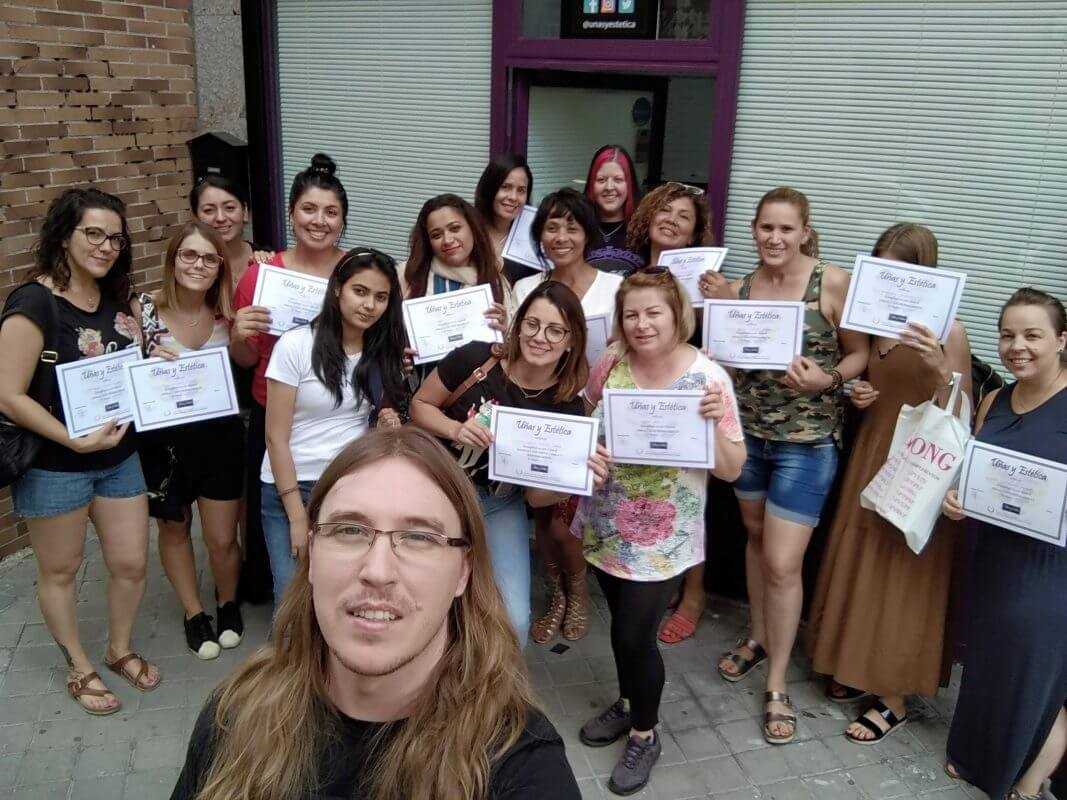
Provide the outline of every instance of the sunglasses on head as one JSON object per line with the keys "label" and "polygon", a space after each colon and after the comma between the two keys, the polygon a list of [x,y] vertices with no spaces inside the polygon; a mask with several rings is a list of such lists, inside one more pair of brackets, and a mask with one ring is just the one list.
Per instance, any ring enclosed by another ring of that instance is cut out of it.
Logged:
{"label": "sunglasses on head", "polygon": [[689,194],[696,196],[701,196],[706,194],[705,189],[674,181],[665,183],[665,185],[672,190],[681,190]]}

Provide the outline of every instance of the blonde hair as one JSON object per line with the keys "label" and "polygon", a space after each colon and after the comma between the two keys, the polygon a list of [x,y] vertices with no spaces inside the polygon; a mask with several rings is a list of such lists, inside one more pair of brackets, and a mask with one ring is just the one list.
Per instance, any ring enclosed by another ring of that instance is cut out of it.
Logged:
{"label": "blonde hair", "polygon": [[210,243],[222,260],[216,276],[215,282],[206,294],[205,303],[216,317],[232,318],[232,283],[228,261],[226,257],[225,243],[217,231],[197,220],[192,220],[184,224],[170,240],[166,251],[162,284],[157,296],[156,304],[159,309],[174,308],[177,304],[177,289],[175,273],[177,254],[186,238],[193,235],[200,235]]}
{"label": "blonde hair", "polygon": [[676,199],[686,198],[692,201],[695,211],[694,229],[692,239],[686,246],[710,246],[715,242],[711,224],[711,214],[705,193],[693,187],[675,182],[668,182],[656,188],[643,198],[630,220],[627,228],[626,247],[649,260],[651,250],[650,229],[653,217]]}
{"label": "blonde hair", "polygon": [[805,255],[815,258],[819,258],[819,237],[810,220],[810,204],[808,198],[802,192],[787,186],[783,186],[771,190],[764,194],[757,205],[755,215],[752,221],[753,229],[757,223],[764,206],[769,203],[787,203],[795,207],[801,219],[803,226],[809,229],[808,237],[801,243],[800,252]]}
{"label": "blonde hair", "polygon": [[938,257],[938,244],[935,236],[927,227],[914,223],[897,223],[882,233],[872,249],[872,255],[885,257],[891,252],[898,259],[911,264],[933,267],[937,267]]}
{"label": "blonde hair", "polygon": [[[448,645],[433,675],[414,704],[412,716],[384,728],[374,744],[375,765],[370,778],[372,800],[444,800],[448,798],[487,799],[492,765],[517,741],[526,724],[527,710],[535,705],[525,665],[492,574],[483,519],[473,485],[451,455],[430,434],[411,426],[373,431],[350,443],[328,466],[312,492],[307,515],[313,525],[325,498],[340,478],[386,458],[403,458],[416,466],[442,490],[456,509],[470,547],[471,572],[465,592],[454,601],[448,617]],[[306,551],[276,613],[273,638],[217,690],[215,756],[196,800],[284,800],[309,794],[317,783],[316,758],[334,732],[335,708],[328,694],[327,645],[314,613]]]}
{"label": "blonde hair", "polygon": [[696,328],[695,314],[688,293],[676,277],[665,268],[646,268],[634,271],[623,280],[616,292],[613,336],[617,354],[622,356],[629,348],[622,329],[625,298],[630,292],[640,289],[653,288],[661,291],[674,316],[678,344],[690,340]]}

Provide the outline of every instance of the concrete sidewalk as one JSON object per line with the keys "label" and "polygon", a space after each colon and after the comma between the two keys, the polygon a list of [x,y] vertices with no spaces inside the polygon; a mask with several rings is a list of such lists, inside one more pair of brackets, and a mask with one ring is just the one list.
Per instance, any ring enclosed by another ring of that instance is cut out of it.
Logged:
{"label": "concrete sidewalk", "polygon": [[[136,628],[134,644],[161,667],[165,683],[156,691],[142,695],[97,664],[125,706],[119,714],[100,718],[88,716],[66,695],[61,657],[42,621],[35,599],[36,566],[31,554],[19,554],[0,564],[0,595],[14,601],[0,612],[0,796],[19,798],[86,798],[142,800],[168,798],[184,756],[188,735],[202,703],[219,680],[266,639],[270,610],[245,606],[246,637],[240,646],[214,661],[201,662],[185,648],[179,607],[159,565],[153,539],[147,592]],[[664,649],[668,680],[661,711],[663,754],[649,787],[635,798],[713,798],[717,800],[812,800],[914,798],[958,800],[987,797],[969,786],[951,781],[942,770],[947,727],[955,699],[954,686],[932,701],[914,700],[909,707],[910,723],[878,746],[858,747],[845,740],[841,731],[858,710],[825,701],[822,681],[812,680],[804,660],[795,656],[788,687],[800,716],[797,742],[772,748],[760,737],[762,674],[738,685],[725,684],[714,672],[715,658],[742,634],[745,608],[714,596],[693,640]],[[592,583],[597,609],[589,636],[559,653],[532,645],[526,655],[541,701],[563,737],[584,798],[613,797],[603,788],[623,745],[593,750],[578,743],[577,731],[583,721],[615,699],[617,690],[603,598]],[[79,575],[79,624],[91,655],[100,655],[106,631],[105,571],[96,539],[90,536],[85,565]],[[205,558],[197,536],[203,598],[211,597]],[[536,589],[535,607],[543,605],[541,588]]]}

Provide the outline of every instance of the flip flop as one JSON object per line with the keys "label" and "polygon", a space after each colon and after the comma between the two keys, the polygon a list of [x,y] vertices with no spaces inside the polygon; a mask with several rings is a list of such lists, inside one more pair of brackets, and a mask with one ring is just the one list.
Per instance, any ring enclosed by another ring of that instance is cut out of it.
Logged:
{"label": "flip flop", "polygon": [[[135,689],[143,693],[152,692],[163,682],[161,676],[155,684],[147,685],[141,683],[141,678],[147,674],[151,663],[144,657],[133,651],[112,661],[108,661],[105,656],[104,661],[107,668],[124,679]],[[126,668],[127,663],[136,658],[142,664],[136,675],[132,675]]]}
{"label": "flip flop", "polygon": [[94,671],[79,677],[69,676],[66,682],[67,691],[77,704],[88,714],[96,716],[107,716],[117,713],[123,708],[120,700],[115,706],[99,709],[91,708],[80,701],[83,696],[98,697],[114,696],[118,699],[108,688],[100,689],[89,688],[88,684],[101,677]]}
{"label": "flip flop", "polygon": [[693,636],[698,622],[693,620],[676,610],[659,631],[658,640],[666,644],[676,644]]}

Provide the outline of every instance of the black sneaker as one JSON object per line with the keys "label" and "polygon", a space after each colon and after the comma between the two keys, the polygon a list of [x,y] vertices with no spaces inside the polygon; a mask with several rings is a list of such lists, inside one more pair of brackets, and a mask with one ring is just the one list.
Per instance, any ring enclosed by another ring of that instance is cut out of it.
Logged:
{"label": "black sneaker", "polygon": [[625,796],[636,793],[645,787],[648,782],[652,768],[660,756],[662,748],[658,734],[653,730],[653,736],[650,740],[636,735],[629,738],[624,753],[613,770],[607,787],[612,793]]}
{"label": "black sneaker", "polygon": [[230,649],[236,647],[242,639],[244,629],[243,620],[238,605],[234,600],[217,606],[218,629],[218,642],[223,648]]}
{"label": "black sneaker", "polygon": [[610,745],[631,729],[630,713],[624,701],[621,697],[606,710],[583,725],[580,731],[580,740],[586,745],[592,747],[601,747]]}
{"label": "black sneaker", "polygon": [[217,658],[222,650],[213,630],[210,617],[203,611],[191,618],[184,620],[185,633],[188,646],[201,660],[208,660]]}

